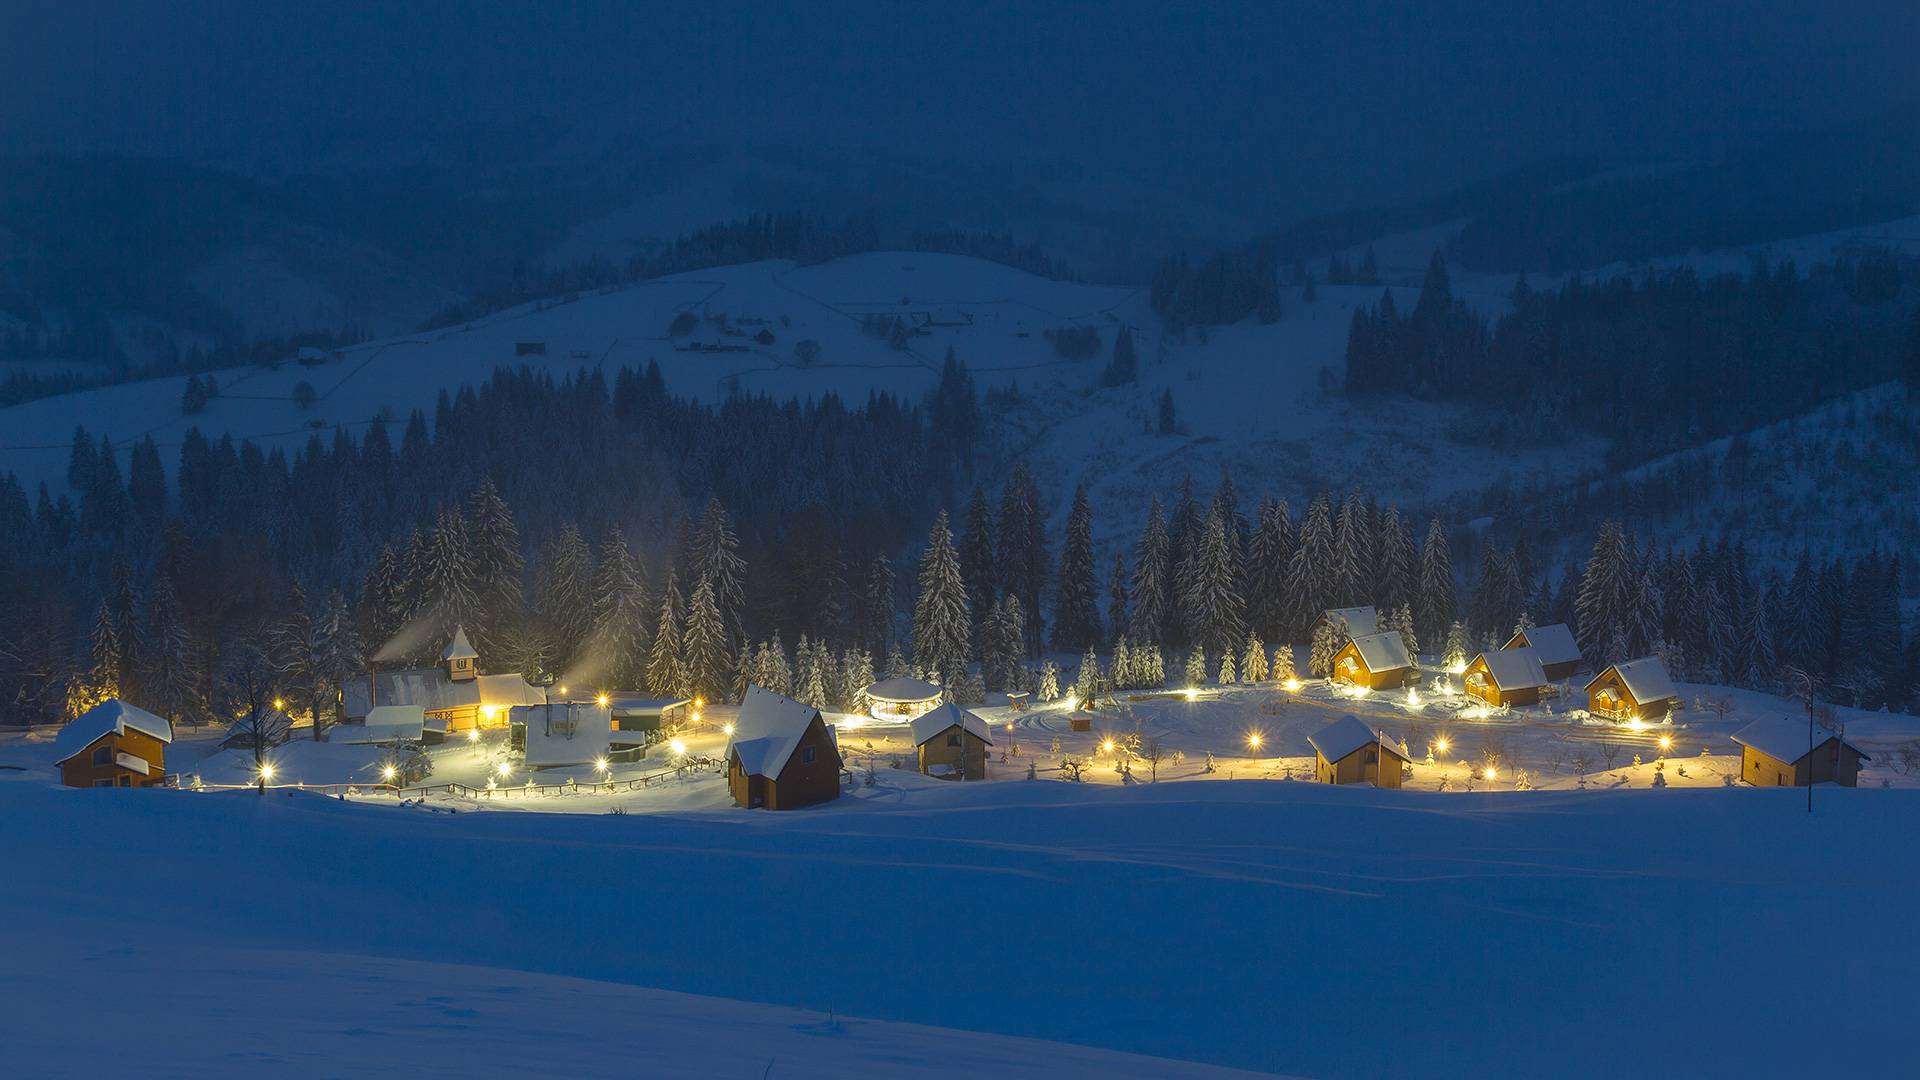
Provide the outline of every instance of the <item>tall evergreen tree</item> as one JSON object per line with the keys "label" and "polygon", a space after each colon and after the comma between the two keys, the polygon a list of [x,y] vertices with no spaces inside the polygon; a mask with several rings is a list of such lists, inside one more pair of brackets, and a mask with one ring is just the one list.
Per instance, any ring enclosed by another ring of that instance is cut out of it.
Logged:
{"label": "tall evergreen tree", "polygon": [[186,625],[171,577],[163,573],[156,577],[148,591],[147,618],[141,655],[145,665],[142,675],[142,687],[154,711],[177,724],[183,722],[199,723],[201,712],[199,653]]}
{"label": "tall evergreen tree", "polygon": [[1436,517],[1431,522],[1420,555],[1420,573],[1415,611],[1417,635],[1424,641],[1438,641],[1447,635],[1457,613],[1451,556],[1445,530]]}
{"label": "tall evergreen tree", "polygon": [[1289,575],[1292,580],[1296,607],[1291,616],[1290,639],[1296,640],[1317,623],[1320,612],[1334,606],[1338,588],[1332,514],[1329,501],[1324,495],[1312,500],[1302,521]]}
{"label": "tall evergreen tree", "polygon": [[692,580],[696,589],[701,582],[710,583],[715,608],[720,617],[725,641],[731,643],[744,637],[742,626],[746,564],[738,552],[739,542],[732,528],[725,508],[717,497],[709,497],[692,540]]}
{"label": "tall evergreen tree", "polygon": [[1103,637],[1099,613],[1097,576],[1092,548],[1092,515],[1084,485],[1076,488],[1068,518],[1065,538],[1062,546],[1057,586],[1053,643],[1057,649],[1081,650],[1099,643]]}
{"label": "tall evergreen tree", "polygon": [[474,559],[464,519],[456,508],[447,508],[439,514],[426,545],[421,596],[432,633],[428,644],[436,647],[450,641],[456,628],[474,623],[479,613],[479,595],[476,588]]}
{"label": "tall evergreen tree", "polygon": [[976,644],[980,639],[983,622],[992,609],[997,595],[996,540],[992,511],[984,491],[976,486],[970,498],[965,527],[958,546],[963,578],[971,604],[974,624],[972,628]]}
{"label": "tall evergreen tree", "polygon": [[1133,609],[1127,633],[1136,643],[1160,643],[1169,603],[1170,541],[1159,502],[1156,496],[1150,503],[1146,522],[1136,550],[1132,584]]}
{"label": "tall evergreen tree", "polygon": [[1128,570],[1126,565],[1124,552],[1116,551],[1108,582],[1108,605],[1106,625],[1111,632],[1124,637],[1130,616],[1130,599]]}
{"label": "tall evergreen tree", "polygon": [[[594,588],[596,575],[591,551],[575,525],[570,521],[563,523],[543,548],[536,590],[536,609],[552,629],[556,663],[564,667],[573,661],[591,629],[595,607]],[[678,610],[674,622],[677,645]]]}
{"label": "tall evergreen tree", "polygon": [[[729,657],[725,630],[715,593],[715,577],[700,580],[688,601],[686,628],[682,641],[684,694],[715,701],[723,700],[727,689],[726,669]],[[824,706],[824,683],[819,688],[817,708]]]}
{"label": "tall evergreen tree", "polygon": [[1601,526],[1581,581],[1576,607],[1578,625],[1575,629],[1584,654],[1599,657],[1618,632],[1624,636],[1638,583],[1632,547],[1618,521],[1607,521]]}
{"label": "tall evergreen tree", "polygon": [[490,479],[485,479],[475,491],[470,501],[472,567],[477,613],[471,626],[478,648],[491,654],[521,612],[524,566],[520,540],[512,513]]}
{"label": "tall evergreen tree", "polygon": [[1039,504],[1039,494],[1026,462],[1016,463],[1003,492],[998,525],[999,564],[1002,587],[1020,597],[1023,609],[1029,614],[1027,630],[1029,654],[1036,655],[1044,638],[1040,607],[1049,567],[1043,516]]}
{"label": "tall evergreen tree", "polygon": [[1191,555],[1194,567],[1184,605],[1188,627],[1196,643],[1208,653],[1228,657],[1245,635],[1244,602],[1238,590],[1239,575],[1234,562],[1234,552],[1223,512],[1217,509],[1209,514],[1200,542]]}
{"label": "tall evergreen tree", "polygon": [[649,610],[643,574],[619,527],[611,527],[602,543],[594,599],[595,605],[591,652],[601,677],[613,688],[632,689],[643,685],[650,643],[647,625]]}
{"label": "tall evergreen tree", "polygon": [[937,672],[943,687],[957,679],[968,662],[970,617],[968,599],[945,510],[936,516],[921,560],[913,625],[914,665],[923,671]]}
{"label": "tall evergreen tree", "polygon": [[646,668],[646,679],[650,692],[662,697],[679,695],[687,681],[683,661],[681,638],[682,613],[676,573],[669,567],[660,595],[658,614],[650,646]]}

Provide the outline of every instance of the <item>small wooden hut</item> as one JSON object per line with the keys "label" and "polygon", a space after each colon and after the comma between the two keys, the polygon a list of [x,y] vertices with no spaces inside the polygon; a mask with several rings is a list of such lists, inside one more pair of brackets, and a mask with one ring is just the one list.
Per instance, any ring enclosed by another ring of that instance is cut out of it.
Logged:
{"label": "small wooden hut", "polygon": [[737,806],[782,811],[829,801],[839,797],[842,762],[833,729],[825,723],[818,709],[756,686],[750,686],[735,722],[734,736],[727,750],[729,787]]}
{"label": "small wooden hut", "polygon": [[1532,649],[1538,657],[1548,679],[1555,682],[1569,678],[1580,669],[1584,661],[1572,631],[1564,624],[1553,624],[1517,631],[1506,643],[1502,649]]}
{"label": "small wooden hut", "polygon": [[1836,731],[1815,726],[1810,739],[1808,724],[1804,719],[1772,717],[1754,721],[1731,736],[1742,748],[1741,779],[1756,787],[1799,786],[1829,782],[1848,787],[1857,786],[1861,762],[1871,759]]}
{"label": "small wooden hut", "polygon": [[1308,738],[1316,753],[1316,782],[1331,784],[1371,783],[1378,787],[1399,789],[1402,785],[1402,771],[1408,760],[1395,743],[1354,716],[1349,714]]}
{"label": "small wooden hut", "polygon": [[988,753],[993,744],[987,723],[977,715],[949,702],[913,720],[912,730],[916,745],[920,771],[924,774],[950,779],[980,780],[986,778]]}
{"label": "small wooden hut", "polygon": [[1463,686],[1466,693],[1495,707],[1538,704],[1542,691],[1550,682],[1537,655],[1529,648],[1507,648],[1480,654],[1468,665],[1463,674]]}
{"label": "small wooden hut", "polygon": [[1621,721],[1658,722],[1682,703],[1678,691],[1660,658],[1651,656],[1610,665],[1585,686],[1589,713]]}
{"label": "small wooden hut", "polygon": [[117,699],[111,699],[86,711],[62,728],[54,739],[55,766],[60,772],[62,783],[72,787],[147,787],[164,781],[164,750],[173,738],[172,722]]}
{"label": "small wooden hut", "polygon": [[1403,639],[1396,631],[1355,637],[1336,653],[1333,660],[1333,678],[1338,681],[1375,690],[1402,686],[1416,674]]}

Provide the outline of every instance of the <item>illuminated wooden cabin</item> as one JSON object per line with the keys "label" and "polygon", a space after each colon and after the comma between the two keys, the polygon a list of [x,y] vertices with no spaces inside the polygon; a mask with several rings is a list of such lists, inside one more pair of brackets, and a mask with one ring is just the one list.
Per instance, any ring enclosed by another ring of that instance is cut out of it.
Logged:
{"label": "illuminated wooden cabin", "polygon": [[74,787],[146,787],[161,783],[165,778],[164,751],[174,736],[171,721],[119,700],[111,699],[81,714],[59,731],[54,740],[55,764],[64,785]]}
{"label": "illuminated wooden cabin", "polygon": [[1337,681],[1376,690],[1403,686],[1416,674],[1400,633],[1388,632],[1355,637],[1339,650],[1333,660],[1333,678]]}
{"label": "illuminated wooden cabin", "polygon": [[1331,784],[1373,783],[1376,787],[1399,789],[1402,785],[1402,771],[1408,760],[1395,743],[1354,716],[1349,714],[1308,738],[1316,754],[1316,782]]}
{"label": "illuminated wooden cabin", "polygon": [[750,686],[735,722],[735,730],[727,752],[729,790],[740,807],[786,810],[833,800],[839,796],[842,761],[832,729],[815,708],[756,686]]}
{"label": "illuminated wooden cabin", "polygon": [[912,729],[917,751],[919,768],[922,773],[946,779],[963,778],[969,780],[985,779],[987,775],[987,759],[992,743],[988,724],[977,715],[949,702],[915,718]]}
{"label": "illuminated wooden cabin", "polygon": [[1731,736],[1742,748],[1741,779],[1755,787],[1798,786],[1829,782],[1848,787],[1857,786],[1861,762],[1871,759],[1837,732],[1816,725],[1810,740],[1807,721],[1788,717],[1769,717],[1753,722]]}
{"label": "illuminated wooden cabin", "polygon": [[1572,631],[1564,624],[1553,624],[1515,632],[1502,649],[1533,649],[1548,679],[1555,682],[1569,678],[1579,671],[1584,661]]}
{"label": "illuminated wooden cabin", "polygon": [[942,688],[930,682],[905,676],[883,679],[872,684],[865,689],[870,702],[870,715],[877,720],[896,722],[908,722],[938,706],[942,695]]}
{"label": "illuminated wooden cabin", "polygon": [[1610,665],[1585,686],[1589,711],[1596,715],[1620,721],[1658,722],[1682,703],[1678,691],[1660,658],[1652,656]]}
{"label": "illuminated wooden cabin", "polygon": [[1550,682],[1538,657],[1533,650],[1525,648],[1507,648],[1480,654],[1468,665],[1463,674],[1463,687],[1466,693],[1493,706],[1531,705],[1540,702],[1543,690]]}

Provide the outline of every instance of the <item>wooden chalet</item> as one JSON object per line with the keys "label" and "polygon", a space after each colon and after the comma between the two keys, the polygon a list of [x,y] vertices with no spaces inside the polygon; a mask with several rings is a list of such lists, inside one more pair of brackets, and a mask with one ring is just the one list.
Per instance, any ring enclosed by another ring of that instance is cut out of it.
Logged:
{"label": "wooden chalet", "polygon": [[1517,631],[1506,643],[1502,649],[1532,649],[1537,656],[1548,680],[1557,682],[1569,678],[1579,671],[1584,661],[1572,631],[1566,624],[1553,624]]}
{"label": "wooden chalet", "polygon": [[946,779],[980,780],[986,778],[988,753],[993,745],[988,724],[977,715],[949,702],[921,715],[913,721],[912,729],[917,751],[919,768],[922,773]]}
{"label": "wooden chalet", "polygon": [[1402,686],[1415,676],[1414,668],[1399,632],[1385,632],[1355,637],[1337,652],[1333,660],[1333,678],[1338,681],[1375,690]]}
{"label": "wooden chalet", "polygon": [[61,729],[54,739],[55,763],[64,785],[72,787],[145,787],[159,784],[165,779],[164,750],[174,737],[171,721],[117,699],[110,699],[81,714]]}
{"label": "wooden chalet", "polygon": [[1773,717],[1754,721],[1731,736],[1742,748],[1741,779],[1755,787],[1802,786],[1818,783],[1832,783],[1850,787],[1857,786],[1861,762],[1870,758],[1836,731],[1815,725],[1810,736],[1805,718]]}
{"label": "wooden chalet", "polygon": [[727,781],[736,804],[742,807],[787,810],[832,800],[839,796],[842,761],[833,732],[815,708],[756,686],[750,686],[735,722],[735,730],[727,751]]}
{"label": "wooden chalet", "polygon": [[1537,704],[1550,681],[1538,656],[1529,648],[1505,648],[1476,656],[1463,672],[1463,688],[1467,694],[1495,707]]}
{"label": "wooden chalet", "polygon": [[420,706],[430,728],[457,733],[478,728],[506,728],[511,710],[520,705],[546,704],[548,692],[527,682],[521,674],[480,674],[477,668],[478,653],[470,645],[462,628],[456,627],[453,637],[442,653],[442,663],[436,667],[363,675],[349,680],[342,690],[343,711],[349,723],[362,722],[377,707],[392,705]]}
{"label": "wooden chalet", "polygon": [[1609,666],[1585,686],[1589,711],[1596,715],[1620,721],[1658,722],[1682,704],[1679,693],[1660,658],[1650,656]]}
{"label": "wooden chalet", "polygon": [[1402,785],[1402,771],[1408,760],[1395,743],[1354,716],[1349,714],[1308,738],[1316,754],[1316,782],[1331,784],[1373,783],[1376,787],[1399,789]]}

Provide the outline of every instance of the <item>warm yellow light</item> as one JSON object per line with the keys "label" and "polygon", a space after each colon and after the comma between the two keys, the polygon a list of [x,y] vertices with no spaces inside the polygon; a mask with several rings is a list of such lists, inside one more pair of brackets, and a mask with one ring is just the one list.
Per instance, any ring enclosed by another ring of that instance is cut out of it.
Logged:
{"label": "warm yellow light", "polygon": [[1250,749],[1259,750],[1263,742],[1263,738],[1261,734],[1257,732],[1252,732],[1247,737],[1247,743]]}
{"label": "warm yellow light", "polygon": [[599,757],[594,762],[595,768],[602,773],[609,771],[610,766],[607,758],[603,757]]}
{"label": "warm yellow light", "polygon": [[284,709],[284,702],[282,698],[277,697],[273,699],[272,704],[273,708],[277,711]]}
{"label": "warm yellow light", "polygon": [[1186,700],[1190,702],[1197,700],[1198,692],[1196,688],[1187,688],[1184,692]]}
{"label": "warm yellow light", "polygon": [[1662,734],[1658,740],[1658,744],[1662,750],[1668,750],[1672,748],[1672,739],[1670,735]]}
{"label": "warm yellow light", "polygon": [[1112,752],[1116,746],[1112,739],[1106,739],[1102,741],[1101,746],[1102,750],[1106,752]]}
{"label": "warm yellow light", "polygon": [[503,779],[509,777],[511,773],[511,767],[509,763],[503,762],[497,766],[497,773]]}
{"label": "warm yellow light", "polygon": [[569,688],[564,685],[558,686],[558,692],[563,695],[567,694],[569,692]]}
{"label": "warm yellow light", "polygon": [[701,709],[704,705],[704,698],[700,696],[696,696],[693,700],[694,709]]}
{"label": "warm yellow light", "polygon": [[1414,688],[1409,687],[1406,696],[1406,703],[1410,706],[1419,706],[1422,700],[1417,692]]}
{"label": "warm yellow light", "polygon": [[600,693],[596,698],[596,704],[601,707],[607,707],[610,703],[610,696],[605,693]]}
{"label": "warm yellow light", "polygon": [[261,780],[270,781],[274,778],[276,771],[275,766],[270,762],[265,762],[260,765],[259,769]]}
{"label": "warm yellow light", "polygon": [[477,743],[481,737],[478,728],[473,728],[468,730],[468,738],[469,742]]}
{"label": "warm yellow light", "polygon": [[1284,685],[1286,690],[1290,692],[1297,692],[1301,687],[1301,682],[1296,678],[1289,678]]}
{"label": "warm yellow light", "polygon": [[1450,748],[1450,740],[1443,736],[1436,739],[1434,745],[1435,750],[1443,754],[1447,752]]}
{"label": "warm yellow light", "polygon": [[1628,729],[1636,731],[1641,730],[1644,726],[1644,722],[1637,716],[1628,717],[1627,724]]}
{"label": "warm yellow light", "polygon": [[495,706],[487,705],[481,708],[480,712],[484,719],[490,721],[495,718],[497,710]]}
{"label": "warm yellow light", "polygon": [[735,725],[730,722],[723,725],[723,733],[730,737],[735,733]]}
{"label": "warm yellow light", "polygon": [[1490,764],[1486,768],[1485,772],[1487,780],[1492,780],[1496,778],[1498,774],[1497,766]]}
{"label": "warm yellow light", "polygon": [[391,782],[397,775],[397,769],[392,765],[387,765],[382,767],[382,779]]}
{"label": "warm yellow light", "polygon": [[691,721],[695,723],[701,722],[702,715],[698,710],[691,712]]}
{"label": "warm yellow light", "polygon": [[670,750],[676,755],[681,755],[686,753],[686,746],[683,739],[675,738],[670,741]]}

